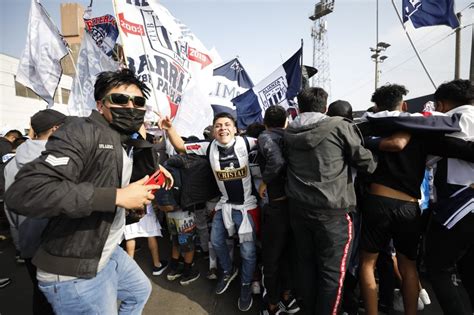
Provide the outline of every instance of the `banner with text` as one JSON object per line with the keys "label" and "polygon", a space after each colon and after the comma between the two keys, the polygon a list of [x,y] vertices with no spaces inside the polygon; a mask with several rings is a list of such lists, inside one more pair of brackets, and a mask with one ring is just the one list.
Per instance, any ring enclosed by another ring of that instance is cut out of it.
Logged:
{"label": "banner with text", "polygon": [[[122,0],[115,0],[117,17],[127,63],[128,67],[133,70],[136,74],[154,90],[147,103],[149,111],[156,111],[174,118],[174,125],[182,135],[193,133],[203,125],[200,134],[212,118],[212,110],[209,105],[208,97],[210,86],[207,86],[212,76],[212,60],[209,52],[197,37],[191,32],[189,28],[176,18],[163,6],[155,0],[140,1]],[[191,93],[193,98],[185,97],[185,93]],[[153,119],[148,113],[146,119]],[[195,91],[188,91],[191,87]]]}

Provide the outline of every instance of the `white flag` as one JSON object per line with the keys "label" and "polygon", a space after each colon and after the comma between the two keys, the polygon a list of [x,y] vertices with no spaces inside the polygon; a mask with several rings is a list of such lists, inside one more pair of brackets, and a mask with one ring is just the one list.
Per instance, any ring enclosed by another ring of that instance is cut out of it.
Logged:
{"label": "white flag", "polygon": [[71,93],[68,104],[69,114],[77,116],[88,116],[92,110],[96,108],[96,103],[94,97],[94,86],[96,77],[100,72],[107,71],[114,71],[119,69],[119,64],[101,50],[88,32],[84,32],[84,37],[82,41],[77,63],[77,72],[73,82]]}
{"label": "white flag", "polygon": [[48,103],[48,107],[52,106],[54,102],[54,95],[62,73],[62,69],[59,61],[68,54],[68,49],[60,33],[38,0],[32,0],[29,18],[29,27],[26,44],[19,65],[16,77],[16,81],[31,89]]}
{"label": "white flag", "polygon": [[[189,28],[175,17],[162,5],[156,0],[148,0],[143,2],[122,0],[115,0],[117,18],[128,66],[140,78],[155,88],[147,102],[155,110],[164,115],[175,117],[174,124],[177,129],[182,135],[201,134],[203,129],[212,122],[212,111],[209,101],[209,94],[211,89],[213,62],[211,54],[197,37],[191,32]],[[199,82],[191,82],[195,80]]]}

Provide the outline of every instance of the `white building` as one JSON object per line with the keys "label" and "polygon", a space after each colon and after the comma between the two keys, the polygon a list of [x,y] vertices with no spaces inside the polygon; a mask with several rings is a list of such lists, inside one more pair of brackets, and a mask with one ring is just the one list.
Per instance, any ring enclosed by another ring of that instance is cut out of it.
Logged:
{"label": "white building", "polygon": [[[18,129],[26,134],[30,126],[30,117],[40,110],[46,109],[47,103],[33,92],[21,84],[15,81],[15,76],[18,68],[19,60],[4,54],[0,54],[0,136],[12,129]],[[53,108],[54,109],[68,115],[68,110],[67,105],[72,84],[73,78],[63,74],[54,97],[55,102]]]}

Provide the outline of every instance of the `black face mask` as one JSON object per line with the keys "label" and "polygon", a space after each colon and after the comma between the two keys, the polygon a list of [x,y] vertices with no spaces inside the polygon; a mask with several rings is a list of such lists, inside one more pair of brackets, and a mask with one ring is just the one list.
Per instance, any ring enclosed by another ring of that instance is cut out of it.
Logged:
{"label": "black face mask", "polygon": [[145,110],[138,109],[134,108],[121,108],[111,107],[109,109],[112,115],[112,120],[110,123],[110,125],[121,133],[130,134],[137,132],[143,123],[144,122]]}

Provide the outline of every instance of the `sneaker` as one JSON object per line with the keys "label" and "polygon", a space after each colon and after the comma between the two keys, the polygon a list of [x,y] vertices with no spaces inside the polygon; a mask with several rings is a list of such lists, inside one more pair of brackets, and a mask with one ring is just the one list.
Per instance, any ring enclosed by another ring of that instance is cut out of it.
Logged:
{"label": "sneaker", "polygon": [[261,310],[259,313],[259,315],[278,315],[283,313],[281,311],[278,307],[275,311],[271,311],[267,309]]}
{"label": "sneaker", "polygon": [[161,275],[167,268],[168,266],[168,262],[166,260],[162,260],[161,262],[160,260],[160,265],[159,267],[153,266],[152,275],[155,276]]}
{"label": "sneaker", "polygon": [[218,282],[216,289],[216,294],[221,294],[225,292],[234,278],[236,277],[238,273],[238,269],[234,267],[233,271],[229,274],[224,273],[221,278]]}
{"label": "sneaker", "polygon": [[426,290],[425,289],[421,289],[419,293],[419,297],[425,306],[431,304],[431,301],[429,296]]}
{"label": "sneaker", "polygon": [[[404,308],[403,297],[401,292],[400,289],[395,289],[394,292],[393,309],[396,311],[400,312],[404,312]],[[420,297],[418,299],[417,309],[421,311],[422,310],[424,309],[424,305]]]}
{"label": "sneaker", "polygon": [[200,272],[194,269],[190,269],[188,273],[189,274],[183,274],[183,275],[180,280],[180,284],[184,286],[188,285],[196,280],[200,277]]}
{"label": "sneaker", "polygon": [[253,301],[252,295],[251,284],[243,284],[242,283],[241,288],[240,296],[238,300],[238,307],[240,311],[247,311],[251,308]]}
{"label": "sneaker", "polygon": [[10,284],[12,282],[10,278],[0,278],[0,288],[3,288]]}
{"label": "sneaker", "polygon": [[184,265],[185,264],[178,264],[178,265],[175,269],[171,268],[167,275],[167,279],[170,281],[173,281],[181,277],[183,273]]}
{"label": "sneaker", "polygon": [[218,279],[217,268],[211,268],[208,272],[206,276],[206,278],[210,280],[214,280]]}
{"label": "sneaker", "polygon": [[259,281],[253,281],[251,285],[251,289],[252,293],[253,294],[257,295],[261,293],[261,289]]}
{"label": "sneaker", "polygon": [[394,291],[393,302],[393,309],[396,311],[400,312],[404,312],[403,298],[401,293],[399,289],[395,289]]}
{"label": "sneaker", "polygon": [[16,263],[21,264],[25,263],[25,261],[21,256],[19,251],[16,251],[15,257]]}
{"label": "sneaker", "polygon": [[296,299],[292,296],[290,296],[290,298],[286,301],[283,300],[279,302],[278,306],[281,311],[281,312],[289,314],[294,314],[300,311],[300,308],[298,304]]}

